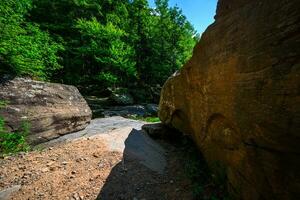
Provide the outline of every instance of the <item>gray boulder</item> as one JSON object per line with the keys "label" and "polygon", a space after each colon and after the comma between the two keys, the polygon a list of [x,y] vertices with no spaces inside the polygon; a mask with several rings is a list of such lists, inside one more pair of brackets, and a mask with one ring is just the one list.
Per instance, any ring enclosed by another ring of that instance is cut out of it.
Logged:
{"label": "gray boulder", "polygon": [[6,127],[9,131],[15,131],[20,128],[23,121],[28,121],[31,127],[28,138],[29,142],[35,144],[44,142],[72,132],[78,131],[84,129],[90,122],[92,114],[90,109],[86,102],[81,95],[76,87],[66,85],[36,81],[30,79],[20,78],[16,78],[8,81],[2,81],[0,84],[0,100],[8,103],[4,108],[0,109],[0,115],[5,119]]}

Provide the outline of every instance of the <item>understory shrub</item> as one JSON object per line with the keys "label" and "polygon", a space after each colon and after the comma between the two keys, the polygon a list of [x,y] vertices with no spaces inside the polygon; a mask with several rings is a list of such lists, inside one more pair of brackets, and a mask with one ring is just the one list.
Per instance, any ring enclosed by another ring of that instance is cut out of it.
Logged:
{"label": "understory shrub", "polygon": [[[23,151],[27,152],[30,148],[30,147],[26,141],[26,138],[29,133],[30,128],[30,124],[27,122],[22,122],[21,126],[18,131],[12,132],[10,132],[5,129],[5,123],[4,118],[0,116],[0,154],[4,154],[15,153]],[[8,102],[0,100],[0,109],[1,109],[5,108]]]}
{"label": "understory shrub", "polygon": [[26,138],[29,133],[29,131],[30,127],[28,122],[22,122],[21,128],[18,131],[14,132],[9,132],[5,130],[4,124],[4,120],[1,116],[0,118],[0,154],[5,154],[21,152],[26,152],[30,150],[30,147],[26,141]]}

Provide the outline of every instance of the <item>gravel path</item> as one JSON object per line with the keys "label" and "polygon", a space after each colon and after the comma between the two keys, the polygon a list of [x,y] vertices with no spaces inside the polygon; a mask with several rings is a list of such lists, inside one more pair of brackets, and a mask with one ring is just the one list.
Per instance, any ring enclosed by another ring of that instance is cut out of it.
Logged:
{"label": "gravel path", "polygon": [[2,193],[3,199],[86,199],[116,200],[120,199],[129,200],[165,200],[169,199],[174,200],[191,200],[192,198],[190,182],[185,178],[180,161],[180,151],[176,151],[176,148],[169,144],[155,141],[148,137],[141,129],[144,122],[126,119],[121,117],[110,117],[112,118],[96,119],[84,130],[76,133],[67,135],[42,145],[45,149],[2,159],[0,161],[0,200]]}

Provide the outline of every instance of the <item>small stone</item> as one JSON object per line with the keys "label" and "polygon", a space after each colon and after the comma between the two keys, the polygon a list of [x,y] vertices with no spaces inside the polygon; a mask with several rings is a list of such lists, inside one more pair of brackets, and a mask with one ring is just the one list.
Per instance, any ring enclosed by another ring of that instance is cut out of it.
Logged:
{"label": "small stone", "polygon": [[76,177],[75,175],[72,175],[68,178],[72,179]]}
{"label": "small stone", "polygon": [[49,162],[45,165],[48,167],[54,164],[54,162]]}
{"label": "small stone", "polygon": [[97,153],[93,153],[93,155],[95,158],[99,158],[100,157]]}
{"label": "small stone", "polygon": [[77,158],[76,161],[77,162],[83,161],[85,159],[81,158]]}
{"label": "small stone", "polygon": [[25,172],[24,175],[27,176],[31,176],[32,174],[32,172]]}
{"label": "small stone", "polygon": [[46,194],[42,193],[38,193],[38,196],[44,196]]}
{"label": "small stone", "polygon": [[76,171],[72,171],[71,174],[76,174],[77,172]]}
{"label": "small stone", "polygon": [[99,163],[98,166],[99,168],[103,168],[104,166],[104,164],[103,163]]}
{"label": "small stone", "polygon": [[170,180],[170,183],[173,184],[175,182],[172,180]]}
{"label": "small stone", "polygon": [[67,165],[69,163],[67,161],[63,161],[62,163],[63,165]]}
{"label": "small stone", "polygon": [[46,167],[46,168],[41,169],[41,172],[45,173],[49,171],[49,168]]}
{"label": "small stone", "polygon": [[76,194],[73,194],[73,198],[76,200],[81,200],[80,195],[79,197],[78,193],[74,193]]}
{"label": "small stone", "polygon": [[50,169],[50,171],[55,171],[56,167],[54,166],[52,166],[48,169]]}

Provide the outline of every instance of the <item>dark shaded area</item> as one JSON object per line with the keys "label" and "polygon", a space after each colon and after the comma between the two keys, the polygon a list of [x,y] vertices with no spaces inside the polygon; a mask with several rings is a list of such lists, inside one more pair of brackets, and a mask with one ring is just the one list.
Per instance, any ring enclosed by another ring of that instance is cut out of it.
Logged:
{"label": "dark shaded area", "polygon": [[133,130],[130,134],[125,142],[125,148],[123,156],[124,160],[116,165],[112,170],[96,200],[131,200],[135,198],[140,200],[144,199],[151,200],[187,200],[218,199],[228,199],[227,186],[227,177],[222,174],[212,174],[203,156],[198,150],[190,138],[183,135],[170,128],[169,133],[163,132],[161,136],[154,134],[155,142],[159,143],[166,151],[167,165],[163,174],[161,174],[151,170],[141,163],[143,160],[141,155],[143,150],[137,151],[133,151],[133,143],[137,143],[142,131]]}
{"label": "dark shaded area", "polygon": [[1,85],[5,85],[8,81],[12,80],[17,76],[10,74],[2,74],[1,76],[1,70],[0,73],[0,83]]}
{"label": "dark shaded area", "polygon": [[[159,143],[167,150],[165,153],[168,159],[168,163],[163,173],[159,173],[159,171],[154,171],[145,166],[145,162],[149,167],[158,169],[161,163],[155,163],[158,159],[151,159],[153,163],[147,163],[147,161],[143,159],[145,151],[144,148],[139,148],[136,144],[144,141],[140,141],[144,134],[143,131],[132,130],[125,142],[125,149],[123,155],[123,161],[117,164],[112,170],[97,198],[99,200],[113,200],[117,199],[124,200],[131,200],[135,198],[139,199],[156,200],[160,199],[165,200],[173,199],[184,200],[184,199],[188,200],[192,199],[191,185],[185,174],[180,161],[180,156],[176,155],[175,147],[170,144],[160,141]],[[146,144],[142,144],[140,147],[144,146]]]}

